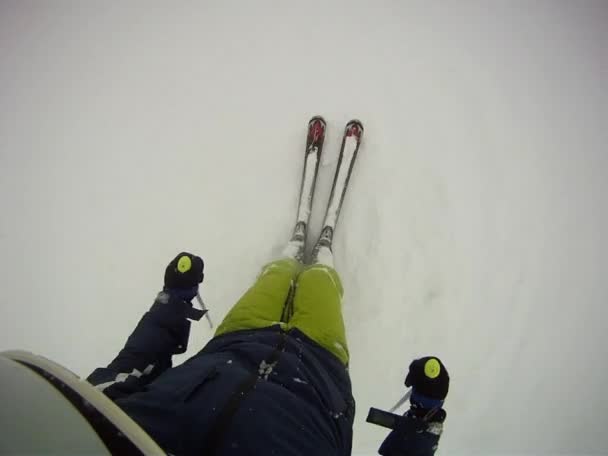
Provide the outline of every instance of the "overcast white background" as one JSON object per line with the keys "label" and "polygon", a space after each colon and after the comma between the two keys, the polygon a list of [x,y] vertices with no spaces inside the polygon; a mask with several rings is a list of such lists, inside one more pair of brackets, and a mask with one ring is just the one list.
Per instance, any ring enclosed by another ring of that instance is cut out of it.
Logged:
{"label": "overcast white background", "polygon": [[[325,115],[328,132],[316,196],[312,236],[316,236],[328,194],[343,126],[352,116],[362,119],[366,133],[336,235],[336,265],[346,288],[344,310],[351,350],[351,373],[358,411],[355,421],[354,450],[372,455],[387,432],[364,422],[369,406],[388,408],[403,394],[403,377],[412,358],[430,353],[442,357],[452,376],[441,454],[607,454],[607,302],[608,158],[608,3],[604,1],[455,2],[355,1],[57,2],[2,0],[0,6],[0,349],[22,348],[50,357],[84,376],[113,358],[160,288],[165,265],[178,251],[189,250],[204,256],[207,268],[202,293],[217,323],[250,284],[263,263],[277,255],[288,238],[295,218],[306,123],[313,114]],[[196,353],[212,335],[204,320],[193,329],[188,355]]]}

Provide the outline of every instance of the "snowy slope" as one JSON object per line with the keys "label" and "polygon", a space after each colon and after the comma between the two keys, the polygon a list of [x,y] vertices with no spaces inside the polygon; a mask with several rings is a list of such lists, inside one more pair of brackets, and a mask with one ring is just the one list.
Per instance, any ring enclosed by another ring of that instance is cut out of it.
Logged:
{"label": "snowy slope", "polygon": [[[312,226],[316,236],[335,167],[341,131],[346,121],[355,116],[365,123],[364,139],[335,239],[336,264],[346,287],[345,311],[352,358],[351,374],[358,403],[354,447],[359,454],[373,454],[386,432],[363,422],[368,406],[388,407],[400,397],[406,366],[414,356],[432,353],[442,357],[453,376],[441,454],[608,454],[605,347],[607,230],[608,56],[608,8],[606,2],[457,2],[429,5],[419,2],[186,2],[172,6],[158,2],[40,3],[11,1],[0,3],[0,273],[4,290],[0,308],[0,349],[21,347],[43,354],[84,375],[113,357],[161,285],[164,265],[179,250],[201,252],[207,265],[203,294],[217,322],[252,281],[261,265],[279,253],[290,235],[295,216],[306,123],[312,114],[322,114],[329,122]],[[200,349],[211,334],[204,320],[193,330],[188,356]]]}

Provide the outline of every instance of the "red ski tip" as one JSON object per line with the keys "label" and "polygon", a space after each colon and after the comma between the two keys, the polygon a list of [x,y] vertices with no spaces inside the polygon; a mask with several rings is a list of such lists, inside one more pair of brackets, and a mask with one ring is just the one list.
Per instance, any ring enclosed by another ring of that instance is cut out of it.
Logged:
{"label": "red ski tip", "polygon": [[323,125],[324,127],[326,123],[323,117],[319,115],[316,115],[312,117],[309,122],[309,125],[316,121],[320,121]]}
{"label": "red ski tip", "polygon": [[315,116],[310,120],[309,125],[309,137],[314,143],[324,136],[326,123],[323,118],[319,116]]}
{"label": "red ski tip", "polygon": [[363,127],[362,123],[358,120],[355,119],[348,122],[345,129],[345,136],[356,136],[360,140],[363,133]]}

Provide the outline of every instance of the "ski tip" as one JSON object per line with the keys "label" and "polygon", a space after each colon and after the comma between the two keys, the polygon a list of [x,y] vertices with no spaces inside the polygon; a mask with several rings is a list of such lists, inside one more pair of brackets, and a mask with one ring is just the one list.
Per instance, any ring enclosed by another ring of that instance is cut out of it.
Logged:
{"label": "ski tip", "polygon": [[355,125],[359,126],[361,130],[363,130],[363,126],[362,122],[358,119],[352,119],[345,125],[348,127],[354,125]]}
{"label": "ski tip", "polygon": [[324,139],[325,134],[326,126],[325,120],[320,116],[315,116],[309,121],[308,130],[307,147],[315,143],[317,146],[321,146]]}
{"label": "ski tip", "polygon": [[345,131],[344,135],[347,136],[354,136],[353,135],[360,139],[362,135],[364,130],[363,125],[361,121],[357,119],[352,119],[346,124]]}
{"label": "ski tip", "polygon": [[309,121],[309,125],[314,123],[316,121],[320,121],[323,125],[324,126],[326,125],[326,121],[325,120],[322,116],[318,115],[314,115]]}

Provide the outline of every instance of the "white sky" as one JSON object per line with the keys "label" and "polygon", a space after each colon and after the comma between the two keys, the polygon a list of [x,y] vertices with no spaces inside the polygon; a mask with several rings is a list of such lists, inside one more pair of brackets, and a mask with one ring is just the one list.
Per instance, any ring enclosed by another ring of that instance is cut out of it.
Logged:
{"label": "white sky", "polygon": [[[207,265],[203,294],[217,322],[253,280],[260,266],[282,250],[295,220],[306,125],[311,115],[322,114],[329,124],[313,216],[314,235],[318,233],[344,123],[355,116],[365,123],[364,139],[336,236],[336,264],[346,287],[345,312],[352,358],[351,373],[358,405],[354,443],[356,451],[374,453],[386,432],[363,422],[369,406],[390,407],[403,393],[402,380],[411,358],[429,353],[442,357],[453,377],[441,454],[608,454],[606,379],[607,232],[608,4],[602,1],[474,2],[320,1],[294,2],[41,2],[11,0],[0,3],[0,273],[0,349],[24,348],[49,357],[83,375],[112,359],[161,286],[165,263],[184,248],[203,255]],[[188,356],[197,352],[211,335],[204,319],[192,332]]]}

